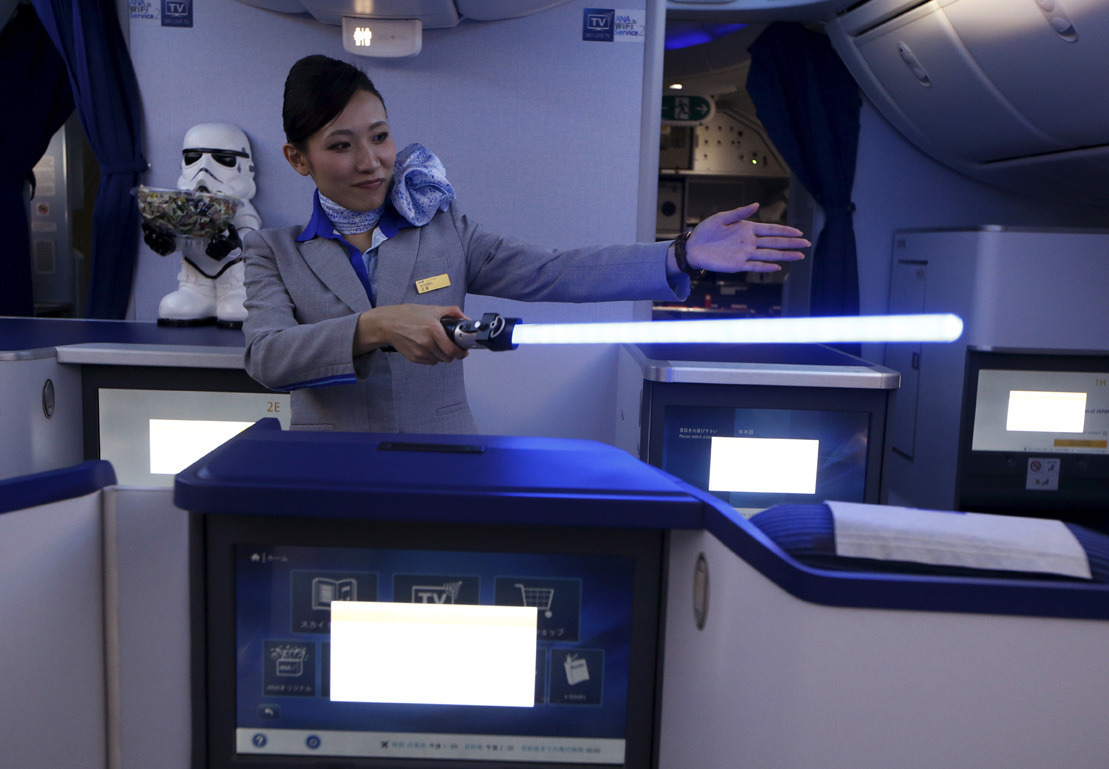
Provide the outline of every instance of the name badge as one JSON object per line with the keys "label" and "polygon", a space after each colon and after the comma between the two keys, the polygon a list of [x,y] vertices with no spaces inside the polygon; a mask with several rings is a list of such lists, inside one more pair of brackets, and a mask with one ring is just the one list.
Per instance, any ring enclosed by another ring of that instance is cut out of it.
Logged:
{"label": "name badge", "polygon": [[449,277],[446,273],[432,277],[419,280],[415,283],[418,293],[422,294],[430,291],[451,286]]}

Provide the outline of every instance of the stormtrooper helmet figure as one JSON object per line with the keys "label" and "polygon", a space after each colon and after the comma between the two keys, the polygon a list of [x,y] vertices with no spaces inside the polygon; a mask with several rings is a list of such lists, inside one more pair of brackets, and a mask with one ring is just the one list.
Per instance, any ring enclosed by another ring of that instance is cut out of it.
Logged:
{"label": "stormtrooper helmet figure", "polygon": [[[206,241],[187,239],[180,245],[182,264],[178,279],[179,288],[161,299],[158,312],[158,324],[175,326],[197,325],[215,322],[220,326],[240,328],[245,317],[241,234],[244,230],[261,228],[260,219],[250,200],[256,193],[255,172],[250,143],[244,131],[233,125],[222,123],[204,123],[193,126],[186,132],[182,147],[181,173],[177,183],[179,189],[230,195],[240,199],[240,204],[231,224],[226,231]],[[156,233],[145,233],[144,238],[149,246],[159,254],[166,255],[178,249],[177,239]]]}
{"label": "stormtrooper helmet figure", "polygon": [[254,168],[249,140],[242,130],[233,125],[220,123],[205,123],[190,128],[184,138],[182,153],[181,172],[177,185],[179,189],[204,192],[216,192],[234,196],[243,200],[252,199],[255,193]]}

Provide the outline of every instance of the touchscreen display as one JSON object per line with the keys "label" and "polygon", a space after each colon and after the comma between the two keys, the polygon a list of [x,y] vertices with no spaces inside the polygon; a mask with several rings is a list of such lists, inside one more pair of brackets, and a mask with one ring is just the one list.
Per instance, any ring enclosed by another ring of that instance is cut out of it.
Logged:
{"label": "touchscreen display", "polygon": [[172,486],[175,475],[256,421],[270,417],[277,418],[287,430],[289,425],[289,395],[280,393],[234,392],[121,388],[101,388],[98,392],[98,457],[111,461],[120,484],[163,487]]}
{"label": "touchscreen display", "polygon": [[1109,372],[1005,370],[983,368],[978,375],[971,448],[976,451],[1058,454],[1094,454],[1109,455]]}
{"label": "touchscreen display", "polygon": [[589,764],[624,764],[626,744],[635,559],[628,556],[237,544],[234,549],[236,660],[236,754],[257,755],[465,760]]}
{"label": "touchscreen display", "polygon": [[810,504],[828,500],[864,502],[869,415],[864,412],[826,411],[821,410],[682,406],[667,406],[665,412],[662,469],[722,499],[747,516],[777,504]]}

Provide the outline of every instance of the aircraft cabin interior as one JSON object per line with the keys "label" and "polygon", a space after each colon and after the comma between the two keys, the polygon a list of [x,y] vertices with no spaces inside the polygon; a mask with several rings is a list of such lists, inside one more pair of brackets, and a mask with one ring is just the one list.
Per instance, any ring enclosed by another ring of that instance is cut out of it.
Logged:
{"label": "aircraft cabin interior", "polygon": [[863,769],[961,767],[1105,769],[1109,761],[1104,685],[1109,675],[1109,223],[1109,6],[1098,0],[628,0],[611,9],[581,0],[0,0],[0,60],[12,112],[0,133],[14,151],[0,167],[0,211],[8,273],[0,294],[0,768],[101,769]]}

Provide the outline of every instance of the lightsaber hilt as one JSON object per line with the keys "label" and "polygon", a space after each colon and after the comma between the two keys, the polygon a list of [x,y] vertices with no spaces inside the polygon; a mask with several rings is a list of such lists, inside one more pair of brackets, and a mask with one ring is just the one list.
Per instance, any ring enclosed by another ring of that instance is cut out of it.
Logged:
{"label": "lightsaber hilt", "polygon": [[518,318],[506,318],[497,313],[484,313],[481,319],[443,318],[440,321],[447,334],[456,345],[467,350],[479,347],[495,351],[516,350],[518,345],[512,343],[512,333],[516,324],[522,321]]}

